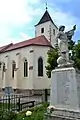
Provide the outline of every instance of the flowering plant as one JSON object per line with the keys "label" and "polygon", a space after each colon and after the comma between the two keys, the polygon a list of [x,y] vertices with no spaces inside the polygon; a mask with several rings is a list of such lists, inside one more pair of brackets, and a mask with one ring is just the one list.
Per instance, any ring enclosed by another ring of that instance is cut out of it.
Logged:
{"label": "flowering plant", "polygon": [[53,110],[54,112],[55,106],[49,106],[47,109],[48,114],[49,113],[52,113]]}
{"label": "flowering plant", "polygon": [[32,112],[31,111],[27,111],[26,114],[26,116],[31,116]]}

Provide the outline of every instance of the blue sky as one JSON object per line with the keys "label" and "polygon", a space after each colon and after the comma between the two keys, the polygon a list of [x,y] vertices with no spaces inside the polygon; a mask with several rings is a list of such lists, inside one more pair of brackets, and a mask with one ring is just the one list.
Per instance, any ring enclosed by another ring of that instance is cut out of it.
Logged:
{"label": "blue sky", "polygon": [[14,43],[22,41],[30,38],[35,37],[35,29],[34,25],[37,24],[40,19],[44,13],[45,11],[45,5],[46,1],[48,5],[48,10],[54,22],[57,26],[62,25],[62,24],[66,26],[66,31],[72,28],[72,27],[75,23],[77,25],[77,29],[73,38],[76,41],[80,39],[80,16],[79,12],[80,10],[79,6],[80,4],[80,0],[0,0],[0,46],[11,43],[12,42]]}

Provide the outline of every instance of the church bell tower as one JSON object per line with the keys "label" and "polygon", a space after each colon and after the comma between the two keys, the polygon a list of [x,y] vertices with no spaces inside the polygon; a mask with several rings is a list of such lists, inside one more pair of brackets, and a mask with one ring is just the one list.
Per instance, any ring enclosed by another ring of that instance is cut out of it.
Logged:
{"label": "church bell tower", "polygon": [[52,19],[49,14],[48,9],[47,11],[47,7],[46,6],[46,11],[45,12],[40,20],[36,26],[35,24],[35,37],[42,35],[44,35],[47,39],[50,43],[51,41],[51,43],[54,48],[55,41],[55,37],[57,33],[58,29],[56,25],[54,23]]}

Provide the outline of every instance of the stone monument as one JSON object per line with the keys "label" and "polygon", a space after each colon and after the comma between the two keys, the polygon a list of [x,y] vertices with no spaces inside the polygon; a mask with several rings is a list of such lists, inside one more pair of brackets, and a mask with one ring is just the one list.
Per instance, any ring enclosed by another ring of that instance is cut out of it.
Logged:
{"label": "stone monument", "polygon": [[64,120],[62,119],[69,120],[73,120],[80,119],[80,97],[79,93],[80,89],[80,80],[79,80],[80,78],[77,76],[75,68],[73,66],[73,62],[70,61],[69,58],[68,41],[71,40],[71,39],[74,34],[75,29],[76,31],[76,26],[77,25],[73,26],[73,29],[67,32],[64,32],[65,26],[61,26],[59,27],[59,31],[56,38],[56,47],[58,48],[59,52],[59,58],[57,60],[58,65],[57,68],[52,71],[51,79],[51,83],[50,106],[49,108],[52,109],[52,110],[49,115],[47,113],[47,119],[50,120]]}

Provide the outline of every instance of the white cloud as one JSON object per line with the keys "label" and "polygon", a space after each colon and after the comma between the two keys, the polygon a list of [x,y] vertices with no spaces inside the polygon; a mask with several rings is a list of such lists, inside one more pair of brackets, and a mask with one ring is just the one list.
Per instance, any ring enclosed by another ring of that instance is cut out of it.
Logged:
{"label": "white cloud", "polygon": [[27,40],[31,38],[30,36],[25,33],[22,33],[21,31],[20,35],[22,39],[23,40]]}
{"label": "white cloud", "polygon": [[17,24],[21,25],[19,24],[24,24],[29,22],[33,19],[32,18],[31,14],[35,12],[31,11],[30,4],[31,3],[36,4],[34,3],[38,3],[39,0],[0,0],[0,23],[3,22],[1,23],[14,24],[19,25]]}
{"label": "white cloud", "polygon": [[22,0],[12,0],[14,1],[10,0],[1,0],[0,3],[0,22],[8,23],[11,24],[9,23],[15,24],[13,23],[19,24],[24,23],[26,20],[26,22],[30,20],[30,18],[27,14],[26,16],[26,13],[24,5],[24,0],[23,1],[22,3]]}
{"label": "white cloud", "polygon": [[33,21],[33,16],[38,15],[38,11],[40,14],[40,9],[36,11],[36,8],[34,11],[33,6],[33,4],[38,4],[39,2],[39,0],[0,0],[0,46],[2,46],[2,45],[10,43],[11,41],[15,42],[18,41],[16,42],[23,40],[21,39],[26,39],[31,38],[27,35],[21,34],[21,33],[16,36],[19,36],[15,38],[15,35],[13,39],[11,36],[11,32],[12,26],[15,26],[15,29],[21,26],[22,24],[22,26],[26,24],[26,28],[31,21],[32,19]]}

